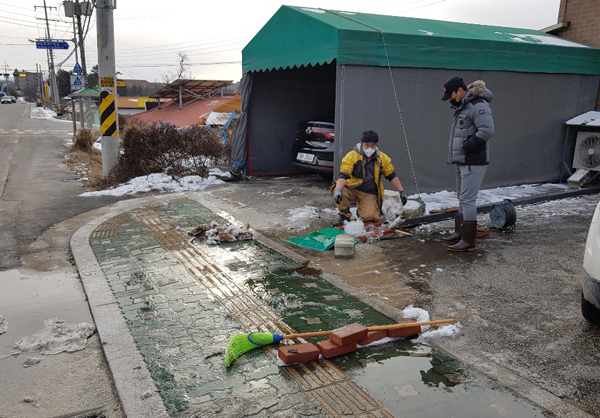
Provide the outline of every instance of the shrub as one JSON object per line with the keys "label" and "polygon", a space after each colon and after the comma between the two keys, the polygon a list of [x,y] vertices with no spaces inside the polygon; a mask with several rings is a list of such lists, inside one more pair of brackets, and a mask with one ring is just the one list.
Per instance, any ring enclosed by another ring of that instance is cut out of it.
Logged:
{"label": "shrub", "polygon": [[82,151],[88,153],[92,151],[94,141],[96,139],[93,132],[89,129],[83,128],[77,132],[72,149]]}
{"label": "shrub", "polygon": [[123,131],[122,142],[123,151],[111,175],[120,182],[128,181],[132,178],[153,173],[166,173],[176,178],[191,175],[197,175],[207,178],[209,165],[223,163],[227,158],[222,140],[217,134],[200,126],[193,126],[180,131],[172,124],[159,124],[147,125],[131,120]]}

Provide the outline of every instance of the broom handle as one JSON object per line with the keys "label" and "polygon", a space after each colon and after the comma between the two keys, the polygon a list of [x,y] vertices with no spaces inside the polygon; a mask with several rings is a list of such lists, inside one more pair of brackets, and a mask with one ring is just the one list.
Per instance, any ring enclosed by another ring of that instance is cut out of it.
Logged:
{"label": "broom handle", "polygon": [[[414,322],[400,323],[388,325],[377,326],[367,327],[368,331],[386,330],[390,330],[402,328],[406,328],[419,326],[432,325],[451,323],[456,321],[453,319],[442,319],[444,320],[439,320],[419,322]],[[283,335],[283,339],[290,339],[312,337],[325,336],[331,334],[332,331],[320,331],[318,332],[314,332],[294,334],[289,334]]]}

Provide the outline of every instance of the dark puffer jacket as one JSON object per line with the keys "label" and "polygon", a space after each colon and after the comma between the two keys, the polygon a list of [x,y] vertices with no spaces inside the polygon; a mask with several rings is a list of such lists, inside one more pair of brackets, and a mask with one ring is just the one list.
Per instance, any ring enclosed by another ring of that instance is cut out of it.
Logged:
{"label": "dark puffer jacket", "polygon": [[489,152],[488,141],[494,133],[494,124],[489,102],[493,101],[494,94],[487,89],[483,81],[475,81],[467,87],[468,91],[464,99],[456,109],[450,133],[448,163],[453,164],[484,165],[489,164]]}

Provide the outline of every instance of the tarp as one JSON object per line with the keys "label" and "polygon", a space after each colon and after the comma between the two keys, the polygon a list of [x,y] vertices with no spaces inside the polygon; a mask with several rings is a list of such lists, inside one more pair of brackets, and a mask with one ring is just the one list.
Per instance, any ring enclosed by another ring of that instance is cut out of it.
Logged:
{"label": "tarp", "polygon": [[[330,249],[334,246],[336,237],[341,234],[348,235],[345,231],[335,228],[326,228],[319,231],[314,231],[302,236],[295,237],[285,240],[285,241],[298,246],[306,248],[313,249],[320,251],[326,251]],[[356,238],[354,242],[359,242]]]}
{"label": "tarp", "polygon": [[252,88],[253,78],[251,73],[245,73],[240,83],[241,109],[240,117],[238,123],[234,136],[232,144],[232,158],[233,162],[232,173],[237,176],[241,175],[245,170],[245,166],[248,155],[247,143],[248,125],[248,114],[250,99],[250,95]]}
{"label": "tarp", "polygon": [[395,67],[494,70],[545,73],[600,74],[600,49],[586,46],[535,30],[460,23],[289,6],[282,6],[242,51],[243,72],[281,69],[332,63],[354,65],[387,66],[386,53],[389,58],[390,65]]}

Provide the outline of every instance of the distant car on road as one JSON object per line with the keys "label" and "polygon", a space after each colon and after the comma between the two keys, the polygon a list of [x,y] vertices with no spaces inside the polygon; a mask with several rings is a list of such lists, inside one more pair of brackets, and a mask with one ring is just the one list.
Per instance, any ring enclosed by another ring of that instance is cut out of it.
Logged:
{"label": "distant car on road", "polygon": [[16,103],[17,101],[15,96],[9,96],[11,100],[12,103]]}
{"label": "distant car on road", "polygon": [[584,255],[583,266],[586,273],[582,280],[581,307],[583,316],[590,322],[600,326],[600,204],[599,202],[594,213],[588,233]]}
{"label": "distant car on road", "polygon": [[298,167],[329,177],[333,175],[334,153],[334,142],[335,136],[333,123],[320,121],[299,122],[295,141],[292,147],[292,164]]}
{"label": "distant car on road", "polygon": [[0,103],[3,104],[11,104],[12,102],[12,98],[11,100],[10,96],[2,96],[2,98],[0,98]]}

